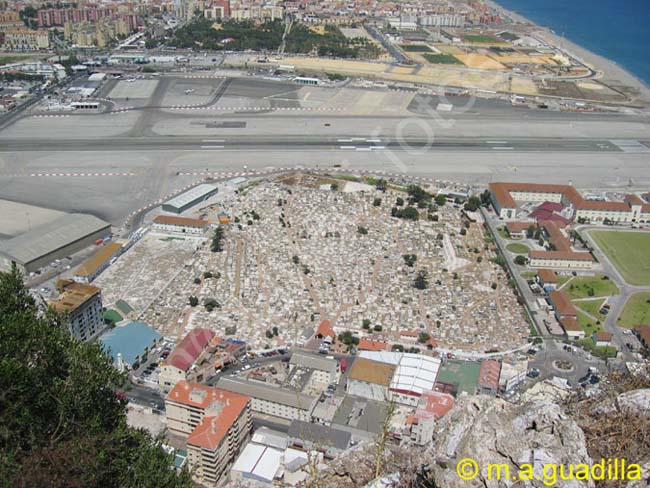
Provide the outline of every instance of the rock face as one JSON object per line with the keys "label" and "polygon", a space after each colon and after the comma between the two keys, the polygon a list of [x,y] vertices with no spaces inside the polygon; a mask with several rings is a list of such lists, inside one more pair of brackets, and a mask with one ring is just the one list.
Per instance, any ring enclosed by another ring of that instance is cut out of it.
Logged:
{"label": "rock face", "polygon": [[638,390],[633,390],[620,394],[616,399],[616,405],[619,411],[629,413],[647,414],[650,410],[650,389],[636,389]]}
{"label": "rock face", "polygon": [[[525,486],[536,487],[548,486],[542,482],[553,475],[551,470],[544,471],[544,464],[569,465],[590,464],[583,432],[576,423],[565,415],[561,407],[553,403],[538,401],[521,405],[514,405],[499,399],[485,396],[464,397],[449,414],[438,425],[433,450],[432,475],[435,486],[439,488],[476,486],[487,487]],[[478,463],[479,472],[473,480],[462,480],[456,472],[457,462],[469,457]],[[503,474],[499,481],[494,472],[489,480],[487,464],[508,464],[509,479]],[[560,480],[558,471],[557,486],[576,487],[593,486],[593,482],[573,480]],[[532,466],[532,480],[513,480],[525,462]]]}

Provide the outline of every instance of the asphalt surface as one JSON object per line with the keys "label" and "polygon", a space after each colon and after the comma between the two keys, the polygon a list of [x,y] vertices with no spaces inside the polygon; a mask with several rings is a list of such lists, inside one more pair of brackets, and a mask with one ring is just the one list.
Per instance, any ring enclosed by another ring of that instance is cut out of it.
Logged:
{"label": "asphalt surface", "polygon": [[[240,149],[255,150],[281,149],[286,151],[329,150],[333,149],[345,151],[364,150],[374,150],[409,151],[413,150],[438,151],[482,151],[493,152],[497,151],[532,152],[624,152],[620,147],[607,140],[597,139],[566,139],[537,137],[525,138],[515,138],[505,137],[498,140],[473,137],[437,138],[431,141],[425,138],[402,138],[394,140],[374,136],[362,137],[351,137],[344,134],[332,137],[292,136],[227,136],[223,139],[216,140],[204,137],[179,136],[135,138],[109,137],[87,144],[78,139],[60,139],[54,140],[33,138],[28,140],[7,140],[0,143],[0,151],[24,152],[44,150],[80,152],[150,150],[162,151],[169,150],[198,150],[215,149],[236,150]],[[644,141],[647,145],[650,154],[650,140]]]}

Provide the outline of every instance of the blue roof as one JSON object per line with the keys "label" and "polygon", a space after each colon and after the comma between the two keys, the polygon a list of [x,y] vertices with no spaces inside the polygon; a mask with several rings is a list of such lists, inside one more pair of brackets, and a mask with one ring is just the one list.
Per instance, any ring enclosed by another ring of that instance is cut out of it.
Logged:
{"label": "blue roof", "polygon": [[117,354],[121,353],[123,361],[129,364],[133,364],[138,356],[142,355],[147,347],[151,348],[155,342],[161,339],[163,336],[142,322],[132,322],[124,326],[116,327],[107,331],[100,336],[99,340],[105,351],[112,357],[114,361],[117,361]]}

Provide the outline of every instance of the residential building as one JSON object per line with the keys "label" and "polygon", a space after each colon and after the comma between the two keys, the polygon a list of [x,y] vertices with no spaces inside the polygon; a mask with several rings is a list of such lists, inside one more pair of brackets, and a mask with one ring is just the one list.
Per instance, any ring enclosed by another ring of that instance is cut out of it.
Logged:
{"label": "residential building", "polygon": [[251,407],[254,412],[273,416],[289,420],[299,420],[310,421],[313,410],[319,398],[297,391],[256,381],[247,380],[230,377],[221,377],[217,384],[219,388],[236,393],[252,397]]}
{"label": "residential building", "polygon": [[158,215],[153,220],[153,229],[159,231],[172,234],[201,236],[204,235],[209,226],[208,222],[204,220],[174,216]]}
{"label": "residential building", "polygon": [[514,391],[525,381],[528,370],[528,360],[520,360],[504,359],[501,365],[501,369],[499,379],[499,388],[502,393],[508,394]]}
{"label": "residential building", "polygon": [[570,316],[566,316],[559,319],[560,324],[564,330],[567,338],[574,340],[579,340],[585,338],[585,333],[575,317]]}
{"label": "residential building", "polygon": [[64,314],[69,332],[78,340],[87,341],[99,334],[105,327],[102,304],[101,292],[100,288],[90,285],[79,283],[72,280],[59,280],[56,284],[56,288],[59,293],[59,297],[50,301],[49,305],[58,312]]}
{"label": "residential building", "polygon": [[28,51],[44,49],[49,49],[50,45],[49,36],[49,32],[43,29],[33,30],[26,27],[14,27],[4,30],[4,49],[13,50],[28,50]]}
{"label": "residential building", "polygon": [[229,467],[235,460],[239,452],[248,439],[252,430],[251,399],[246,396],[181,380],[170,392],[165,399],[168,428],[170,432],[186,439],[189,466],[195,479],[200,484],[215,488],[221,482]]}
{"label": "residential building", "polygon": [[440,419],[453,408],[455,401],[453,395],[432,390],[428,390],[422,392],[415,412],[407,418],[407,423],[410,424],[410,439],[418,445],[428,445],[433,439],[434,431],[436,423]]}

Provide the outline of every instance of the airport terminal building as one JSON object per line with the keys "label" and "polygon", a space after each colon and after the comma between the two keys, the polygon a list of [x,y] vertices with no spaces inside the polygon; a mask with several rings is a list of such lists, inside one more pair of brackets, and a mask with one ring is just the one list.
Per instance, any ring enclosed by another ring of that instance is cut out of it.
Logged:
{"label": "airport terminal building", "polygon": [[9,270],[14,262],[22,273],[27,273],[35,271],[49,264],[55,260],[63,258],[81,250],[110,233],[111,224],[93,216],[85,214],[66,214],[51,222],[39,226],[27,232],[0,243],[0,270]]}

